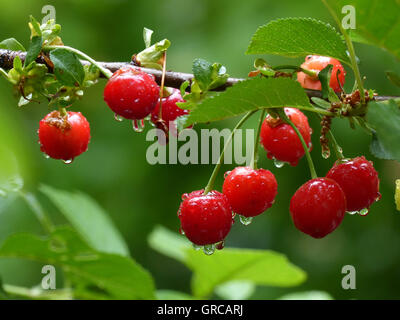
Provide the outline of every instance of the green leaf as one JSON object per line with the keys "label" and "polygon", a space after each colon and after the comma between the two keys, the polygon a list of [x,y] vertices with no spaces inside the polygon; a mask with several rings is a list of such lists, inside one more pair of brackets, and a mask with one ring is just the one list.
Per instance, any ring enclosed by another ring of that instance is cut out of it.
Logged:
{"label": "green leaf", "polygon": [[0,280],[0,300],[4,300],[9,299],[8,295],[4,289],[3,285],[3,281],[1,277]]}
{"label": "green leaf", "polygon": [[35,235],[23,233],[13,235],[6,239],[0,249],[0,257],[11,258],[22,258],[37,261],[62,267],[68,275],[72,275],[78,286],[81,283],[90,283],[104,292],[109,298],[116,299],[154,299],[154,284],[150,274],[134,261],[132,259],[113,254],[102,253],[94,250],[87,245],[74,231],[69,228],[59,228],[52,233],[49,237],[40,237]]}
{"label": "green leaf", "polygon": [[36,60],[41,51],[42,47],[42,37],[40,36],[34,36],[31,40],[30,45],[27,52],[24,64],[24,67],[28,66],[31,63]]}
{"label": "green leaf", "polygon": [[214,89],[224,84],[229,76],[226,73],[226,68],[218,63],[211,63],[203,59],[194,59],[192,70],[194,75],[195,81],[199,87],[202,92]]}
{"label": "green leaf", "polygon": [[136,60],[141,63],[139,64],[143,67],[152,68],[160,70],[162,70],[162,64],[160,60],[163,56],[164,52],[168,49],[171,44],[171,43],[167,38],[156,43],[149,47],[148,47],[136,55]]}
{"label": "green leaf", "polygon": [[372,139],[370,145],[370,152],[375,156],[378,158],[388,160],[392,160],[393,157],[391,153],[387,151],[386,150],[382,145],[375,132],[375,130],[372,134]]}
{"label": "green leaf", "polygon": [[333,65],[329,65],[326,67],[318,73],[318,79],[319,79],[321,84],[321,88],[322,98],[326,99],[327,97],[328,99],[330,88],[330,81],[332,73]]}
{"label": "green leaf", "polygon": [[391,71],[387,71],[386,74],[387,78],[395,85],[399,87],[400,87],[400,76]]}
{"label": "green leaf", "polygon": [[186,89],[189,87],[190,83],[190,82],[186,80],[186,81],[181,84],[180,88],[180,92],[183,98],[184,95],[185,97],[186,91]]}
{"label": "green leaf", "polygon": [[0,179],[0,194],[1,196],[4,191],[5,194],[10,193],[15,193],[19,191],[23,188],[24,182],[21,176],[17,173],[14,174],[9,176],[4,179],[3,180],[1,176]]}
{"label": "green leaf", "polygon": [[287,18],[275,20],[259,28],[253,36],[248,48],[246,54],[271,54],[292,57],[307,56],[305,55],[313,54],[332,57],[348,63],[349,59],[346,53],[346,47],[339,33],[333,27],[326,23],[309,18]]}
{"label": "green leaf", "polygon": [[156,293],[156,298],[159,300],[194,300],[195,298],[185,293],[180,292],[171,290],[157,290]]}
{"label": "green leaf", "polygon": [[[207,91],[203,93],[194,91],[196,86],[198,89],[198,87],[194,80],[194,82],[191,86],[191,93],[184,96],[183,97],[185,101],[186,102],[177,102],[177,106],[183,109],[189,110],[193,110],[194,109],[204,100],[215,97],[221,94],[221,92],[211,91]],[[183,125],[183,120],[182,123]]]}
{"label": "green leaf", "polygon": [[17,197],[17,195],[12,193],[10,194],[4,194],[4,190],[0,189],[0,214],[6,210],[13,202]]}
{"label": "green leaf", "polygon": [[265,108],[282,107],[293,107],[310,106],[309,100],[304,90],[298,82],[287,78],[255,78],[242,81],[218,95],[204,100],[197,105],[190,113],[186,120],[185,127],[197,123],[203,123],[220,120],[231,117],[234,117],[249,111]]}
{"label": "green leaf", "polygon": [[322,291],[308,291],[304,292],[300,292],[292,293],[282,296],[277,300],[333,300],[333,298],[329,293]]}
{"label": "green leaf", "polygon": [[350,5],[354,6],[356,14],[356,28],[349,31],[353,41],[373,45],[387,50],[400,60],[400,2],[396,0],[326,0],[333,9],[340,20],[346,16],[341,12],[344,5]]}
{"label": "green leaf", "polygon": [[169,257],[177,260],[184,263],[185,257],[185,249],[190,248],[191,246],[190,242],[184,237],[178,233],[174,233],[170,231],[164,227],[160,226],[156,226],[153,230],[148,237],[148,243],[151,248],[156,251]]}
{"label": "green leaf", "polygon": [[189,268],[193,270],[194,274],[192,281],[192,288],[193,292],[196,297],[208,297],[216,287],[226,282],[236,280],[249,281],[259,285],[286,287],[295,286],[300,284],[306,279],[306,275],[304,271],[290,263],[286,257],[282,254],[267,250],[236,249],[224,248],[223,250],[215,252],[212,256],[208,256],[201,252],[191,249],[187,249],[187,255],[186,262]]}
{"label": "green leaf", "polygon": [[321,90],[322,96],[324,99],[328,99],[331,103],[338,102],[340,102],[340,100],[336,93],[334,91],[330,86],[330,82],[332,74],[333,65],[329,65],[326,67],[318,73],[318,77],[321,83]]}
{"label": "green leaf", "polygon": [[209,84],[211,83],[212,65],[211,63],[203,59],[194,59],[193,64],[192,71],[195,78],[196,79],[201,90],[207,90]]}
{"label": "green leaf", "polygon": [[[255,285],[285,286],[293,286],[301,283],[306,277],[305,273],[300,269],[289,262],[286,257],[281,254],[272,251],[224,248],[223,250],[215,252],[212,256],[207,256],[203,252],[195,251],[191,246],[189,241],[177,232],[172,232],[161,226],[157,226],[151,233],[148,238],[149,246],[156,251],[181,262],[188,266],[194,273],[192,284],[193,293],[197,297],[208,297],[214,290],[222,297],[230,299],[244,299],[251,295]],[[236,292],[228,293],[233,288],[240,288],[241,293]]]}
{"label": "green leaf", "polygon": [[61,27],[60,25],[55,23],[55,20],[51,19],[47,21],[47,23],[40,26],[41,31],[44,45],[48,46],[53,45],[63,45],[62,41],[59,35],[61,31]]}
{"label": "green leaf", "polygon": [[54,65],[54,73],[57,79],[62,83],[67,86],[73,87],[77,85],[82,86],[85,76],[85,72],[83,67],[81,63],[76,54],[69,51],[63,48],[58,48],[50,51],[50,58]]}
{"label": "green leaf", "polygon": [[26,51],[26,50],[23,45],[14,38],[8,38],[10,39],[6,39],[1,42],[0,43],[0,49],[3,49],[15,51]]}
{"label": "green leaf", "polygon": [[31,31],[31,38],[38,36],[40,37],[42,36],[42,32],[40,23],[31,15],[30,18],[29,27]]}
{"label": "green leaf", "polygon": [[13,67],[18,73],[22,74],[23,72],[23,67],[22,62],[19,56],[16,56],[13,61]]}
{"label": "green leaf", "polygon": [[9,79],[9,75],[8,74],[4,69],[0,68],[0,75],[4,77],[7,81],[12,81]]}
{"label": "green leaf", "polygon": [[271,67],[264,59],[258,58],[257,58],[254,63],[254,67],[262,74],[268,77],[273,77],[276,73],[277,72],[273,69]]}
{"label": "green leaf", "polygon": [[331,106],[331,104],[325,100],[317,97],[311,97],[312,102],[316,105],[324,109],[329,109]]}
{"label": "green leaf", "polygon": [[[1,153],[0,162],[0,168],[1,166],[0,174],[0,200],[6,199],[3,197],[8,197],[12,196],[17,193],[22,189],[24,185],[24,181],[19,173],[19,169],[18,160],[13,152],[5,146],[0,146],[0,155]],[[2,206],[0,203],[0,209]],[[4,202],[4,206],[6,205]]]}
{"label": "green leaf", "polygon": [[[211,63],[202,59],[195,59],[193,63],[192,70],[195,78],[191,81],[190,93],[184,93],[185,90],[189,84],[188,80],[181,85],[181,92],[186,94],[183,95],[185,103],[178,103],[179,108],[190,110],[196,107],[196,105],[205,99],[219,94],[217,92],[209,91],[219,87],[226,83],[229,76],[226,72],[226,68],[222,65],[218,63]],[[184,121],[180,121],[178,129],[180,132],[184,125]]]}
{"label": "green leaf", "polygon": [[[174,122],[176,126],[178,134],[179,133],[185,129],[185,125],[187,121],[188,115],[182,115],[184,116],[177,117]],[[179,103],[176,104],[179,106]]]}
{"label": "green leaf", "polygon": [[226,300],[245,300],[249,298],[254,292],[256,288],[255,284],[253,282],[245,281],[231,281],[218,286],[215,289],[215,293],[222,298]]}
{"label": "green leaf", "polygon": [[148,49],[151,45],[151,39],[154,31],[145,27],[144,26],[143,33],[143,37],[146,49],[147,47]]}
{"label": "green leaf", "polygon": [[129,250],[123,238],[105,211],[92,199],[88,195],[78,192],[70,192],[56,189],[42,184],[38,189],[47,196],[68,220],[87,243],[97,250],[103,252],[112,253],[129,256]]}
{"label": "green leaf", "polygon": [[369,124],[375,131],[370,147],[371,153],[380,158],[400,161],[400,141],[398,137],[400,136],[400,106],[393,100],[382,102],[370,102],[368,106],[367,120]]}

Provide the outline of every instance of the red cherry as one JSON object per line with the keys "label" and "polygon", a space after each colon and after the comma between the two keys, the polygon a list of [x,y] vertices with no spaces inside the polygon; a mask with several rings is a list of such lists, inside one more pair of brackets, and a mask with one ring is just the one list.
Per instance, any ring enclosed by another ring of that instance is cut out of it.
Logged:
{"label": "red cherry", "polygon": [[290,203],[290,210],[293,221],[297,229],[315,238],[322,238],[336,229],[342,221],[346,211],[346,200],[345,195],[338,183],[331,179],[327,178],[316,178],[307,182],[300,187],[293,196]]}
{"label": "red cherry", "polygon": [[74,158],[87,150],[90,139],[90,128],[89,123],[85,117],[79,112],[69,112],[64,116],[61,115],[59,111],[53,111],[47,115],[40,121],[38,133],[39,137],[40,149],[50,157],[56,159],[62,159],[66,161],[72,161]]}
{"label": "red cherry", "polygon": [[123,67],[114,73],[107,83],[104,90],[104,99],[113,112],[125,118],[135,120],[144,118],[153,111],[159,98],[159,88],[153,77],[148,74],[133,67],[129,66],[127,67]]}
{"label": "red cherry", "polygon": [[[173,128],[170,128],[170,122],[173,122],[177,117],[182,116],[189,113],[188,110],[182,109],[177,106],[176,103],[185,102],[181,95],[180,90],[174,88],[171,95],[167,97],[162,98],[162,118],[165,122],[165,124],[169,130],[173,131],[176,135],[176,127],[174,124]],[[159,119],[160,103],[158,102],[155,108],[151,114],[151,121],[156,124]]]}
{"label": "red cherry", "polygon": [[201,246],[214,244],[223,241],[231,229],[232,223],[232,211],[227,197],[218,191],[212,191],[205,195],[203,194],[204,190],[199,190],[182,196],[183,201],[180,206],[178,213],[178,216],[181,222],[181,229],[189,240],[195,244]]}
{"label": "red cherry", "polygon": [[336,181],[341,187],[346,195],[347,203],[347,211],[353,212],[362,210],[363,209],[368,209],[375,201],[379,200],[381,196],[379,192],[379,180],[377,171],[374,168],[372,162],[366,160],[364,156],[363,156],[352,159],[338,160],[330,170],[327,175],[327,177]]}
{"label": "red cherry", "polygon": [[[274,119],[268,114],[262,125],[260,137],[261,137],[261,142],[267,153],[268,158],[290,163],[292,166],[296,166],[298,162],[305,154],[303,146],[299,138],[293,128],[288,124],[279,119]],[[293,108],[285,108],[284,110],[286,114],[293,123],[297,127],[309,148],[311,149],[311,135],[312,131],[308,123],[308,119],[300,110]]]}
{"label": "red cherry", "polygon": [[[330,82],[330,87],[336,92],[340,92],[345,82],[346,71],[345,70],[340,62],[334,58],[314,55],[309,55],[301,66],[304,69],[317,72],[318,73],[329,65],[333,65],[331,77]],[[321,84],[319,80],[312,77],[302,72],[297,72],[297,78],[298,82],[302,85],[303,88],[315,90],[321,90]],[[339,79],[341,86],[339,84],[337,78]],[[340,72],[338,75],[338,70]]]}
{"label": "red cherry", "polygon": [[237,167],[226,176],[223,186],[223,194],[225,194],[229,201],[233,211],[238,214],[247,217],[253,217],[259,215],[272,206],[277,192],[277,183],[274,175],[270,171],[263,169],[256,170],[249,167]]}

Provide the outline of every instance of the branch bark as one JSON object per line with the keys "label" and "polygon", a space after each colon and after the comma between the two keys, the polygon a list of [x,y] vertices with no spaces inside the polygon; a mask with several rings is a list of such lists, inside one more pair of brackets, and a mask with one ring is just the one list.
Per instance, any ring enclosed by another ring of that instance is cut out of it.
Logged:
{"label": "branch bark", "polygon": [[[165,77],[165,86],[179,89],[182,83],[186,81],[191,82],[194,74],[170,71],[167,71]],[[16,56],[19,56],[23,63],[27,52],[5,50],[0,48],[0,68],[7,70],[11,69],[13,66],[13,61]],[[129,62],[99,62],[100,65],[112,72],[118,71],[121,67],[134,64]],[[158,70],[140,67],[136,67],[143,71],[154,76],[157,83],[161,84],[162,71]],[[217,91],[223,91],[237,83],[237,82],[245,80],[241,78],[228,78],[227,83],[214,90]],[[310,90],[306,89],[306,92],[309,97],[317,97],[321,98],[321,91]],[[378,96],[374,98],[378,101],[383,101],[391,99],[400,98],[395,96]],[[46,65],[50,68],[43,57],[38,57],[37,62]],[[82,60],[82,64],[85,65],[91,64],[87,61]]]}

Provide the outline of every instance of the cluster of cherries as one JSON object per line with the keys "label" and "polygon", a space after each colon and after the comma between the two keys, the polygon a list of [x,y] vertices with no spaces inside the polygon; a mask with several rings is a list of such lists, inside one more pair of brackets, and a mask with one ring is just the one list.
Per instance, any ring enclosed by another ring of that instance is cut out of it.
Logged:
{"label": "cluster of cherries", "polygon": [[[252,218],[261,214],[271,207],[277,194],[277,182],[274,175],[268,170],[249,167],[238,167],[225,174],[222,192],[198,190],[182,196],[182,202],[177,213],[181,223],[181,231],[196,247],[203,247],[204,251],[209,254],[216,248],[221,249],[237,214],[244,225],[250,223]],[[372,164],[363,157],[359,157],[352,159],[339,159],[325,177],[312,179],[300,187],[293,196],[290,203],[290,212],[295,226],[301,231],[315,238],[322,238],[337,228],[342,221],[346,212],[353,213],[367,214],[371,204],[380,199],[378,175]],[[109,80],[104,91],[104,99],[119,121],[124,118],[133,121],[135,128],[146,119],[150,119],[157,127],[162,122],[168,126],[178,117],[188,113],[175,104],[184,101],[178,89],[170,89],[170,95],[160,97],[160,89],[153,76],[143,72],[132,66],[126,66],[115,72]],[[77,156],[86,151],[90,138],[90,126],[85,117],[79,112],[53,111],[40,121],[39,134],[39,141],[42,151],[49,157],[70,162]],[[303,145],[295,131],[288,123],[268,115],[263,121],[260,134],[261,142],[269,159],[274,159],[277,164],[288,163],[295,167],[305,153]],[[340,62],[332,58],[317,56],[308,56],[301,67],[317,74],[329,64],[333,65],[330,87],[335,91],[340,92],[345,79],[345,72]],[[312,149],[311,138],[312,131],[307,118],[299,109],[285,107],[284,112],[299,131],[309,149]],[[297,79],[304,88],[321,90],[321,84],[318,79],[302,72],[298,72]]]}
{"label": "cluster of cherries", "polygon": [[[259,215],[272,206],[277,193],[277,182],[274,175],[269,170],[247,167],[237,167],[232,171],[226,173],[222,189],[222,193],[214,190],[207,193],[202,190],[183,195],[178,214],[181,224],[181,232],[197,247],[203,247],[205,254],[211,254],[215,248],[219,249],[223,247],[224,240],[228,234],[237,214],[244,225],[248,224],[252,218]],[[352,159],[342,159],[337,161],[325,177],[312,179],[301,186],[292,197],[290,203],[290,213],[296,228],[305,233],[315,238],[323,238],[337,228],[341,223],[346,212],[353,214],[367,215],[370,205],[380,199],[378,174],[374,168],[372,162],[368,161],[363,156]],[[261,143],[266,151],[268,158],[275,160],[278,167],[286,163],[296,166],[305,153],[303,145],[295,131],[288,123],[268,115],[263,122],[260,135]],[[329,65],[333,65],[330,87],[336,92],[340,92],[345,79],[345,72],[340,62],[332,58],[316,56],[308,56],[301,67],[317,73]],[[293,108],[285,108],[284,112],[301,134],[307,146],[311,149],[311,130],[307,118],[300,110]],[[321,84],[319,80],[299,71],[297,77],[303,88],[321,90]]]}
{"label": "cluster of cherries", "polygon": [[[104,99],[110,108],[115,114],[115,119],[119,121],[126,119],[132,120],[134,129],[140,131],[140,125],[143,126],[144,120],[148,118],[154,125],[159,126],[161,122],[166,128],[173,131],[177,128],[169,128],[170,124],[178,117],[186,114],[189,112],[178,107],[175,103],[184,102],[179,89],[168,88],[168,90],[163,90],[163,96],[160,100],[160,89],[153,76],[146,73],[132,66],[126,66],[115,72],[109,80],[104,90]],[[71,163],[73,159],[87,150],[90,139],[90,128],[89,123],[85,117],[79,112],[72,112],[52,111],[40,121],[38,133],[41,150],[48,157],[56,159],[62,159],[66,163]],[[165,92],[169,92],[167,97]]]}
{"label": "cluster of cherries", "polygon": [[[181,232],[185,234],[190,241],[197,246],[204,246],[205,253],[211,253],[215,248],[221,248],[225,239],[231,228],[236,214],[240,215],[242,224],[251,223],[251,218],[259,215],[272,206],[277,192],[277,182],[274,175],[269,170],[246,167],[237,167],[232,171],[227,173],[222,188],[222,193],[213,190],[206,194],[202,190],[183,195],[178,214],[181,224]],[[337,228],[343,220],[345,213],[366,215],[370,206],[376,201],[380,199],[378,174],[372,163],[363,156],[352,159],[338,160],[324,177],[309,180],[296,191],[290,202],[290,213],[296,228],[305,233],[315,238],[323,238]],[[262,126],[262,143],[267,152],[276,159],[294,164],[303,156],[304,152],[299,151],[302,146],[292,127],[285,123],[272,126],[268,123],[268,116]],[[293,114],[303,120],[300,124],[308,128],[307,118],[297,109],[285,109],[286,112],[293,122]],[[271,143],[280,146],[275,149],[269,147]],[[305,135],[310,135],[309,129]],[[282,131],[282,135],[275,134]]]}

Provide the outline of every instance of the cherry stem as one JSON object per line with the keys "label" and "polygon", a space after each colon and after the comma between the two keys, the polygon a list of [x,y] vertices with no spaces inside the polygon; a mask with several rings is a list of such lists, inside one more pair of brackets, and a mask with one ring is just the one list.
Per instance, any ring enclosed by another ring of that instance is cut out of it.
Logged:
{"label": "cherry stem", "polygon": [[232,131],[227,141],[226,142],[218,160],[211,175],[207,185],[204,190],[204,196],[208,193],[213,189],[215,181],[223,162],[225,152],[230,144],[237,129],[238,129],[247,121],[250,116],[254,114],[257,110],[253,110],[245,114],[245,115],[237,124]]}
{"label": "cherry stem", "polygon": [[[334,147],[336,157],[338,160],[343,159],[345,158],[343,154],[342,148],[340,146],[337,142],[336,138],[335,138],[331,129],[328,132],[329,138],[333,147]],[[322,119],[322,116],[320,116],[320,119]]]}
{"label": "cherry stem", "polygon": [[9,78],[8,73],[1,68],[0,69],[0,74],[6,78],[8,81]]}
{"label": "cherry stem", "polygon": [[342,149],[337,142],[337,141],[334,136],[331,129],[330,131],[329,129],[328,134],[335,151],[336,157],[339,160],[346,158],[344,157]]}
{"label": "cherry stem", "polygon": [[314,179],[318,177],[316,172],[315,167],[313,162],[307,145],[302,135],[299,130],[290,119],[286,114],[284,111],[280,113],[280,117],[292,127],[296,133],[300,140],[303,146],[307,160],[308,164],[310,170],[311,178]]}
{"label": "cherry stem", "polygon": [[266,109],[263,109],[261,113],[257,130],[257,133],[255,139],[254,151],[253,154],[250,167],[253,169],[257,169],[258,158],[258,154],[259,146],[260,135],[262,124],[264,120],[266,112]]}
{"label": "cherry stem", "polygon": [[105,68],[99,63],[84,53],[74,48],[67,46],[61,46],[53,45],[51,46],[46,46],[42,49],[44,50],[48,50],[49,51],[54,49],[61,48],[74,53],[81,57],[82,58],[88,61],[97,67],[104,76],[109,79],[112,75],[112,72]]}
{"label": "cherry stem", "polygon": [[360,97],[362,105],[366,104],[365,103],[365,93],[361,76],[359,68],[357,63],[355,51],[353,43],[350,38],[350,37],[346,31],[343,27],[341,22],[335,12],[332,8],[327,2],[326,0],[322,0],[322,1],[327,8],[337,24],[341,32],[342,33],[348,49],[351,64],[360,93]]}
{"label": "cherry stem", "polygon": [[[345,158],[343,154],[342,148],[340,146],[337,142],[336,138],[335,138],[331,129],[330,129],[327,134],[329,135],[329,138],[331,143],[334,148],[336,157],[338,160],[343,159]],[[324,118],[320,115],[318,115],[321,120]]]}
{"label": "cherry stem", "polygon": [[60,115],[63,117],[67,116],[68,113],[67,112],[66,108],[62,107],[60,107],[59,110]]}
{"label": "cherry stem", "polygon": [[163,64],[161,81],[159,99],[159,116],[158,114],[160,121],[162,118],[162,99],[164,95],[165,78],[166,70],[166,59],[167,61],[166,53],[168,52],[164,51],[163,54]]}

